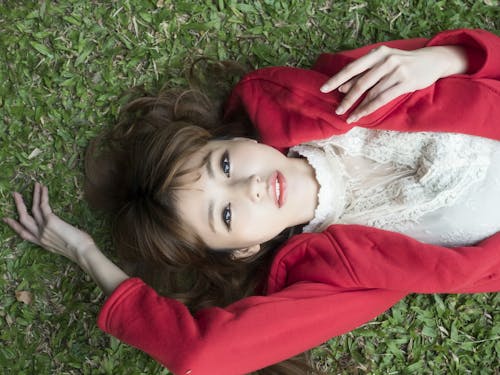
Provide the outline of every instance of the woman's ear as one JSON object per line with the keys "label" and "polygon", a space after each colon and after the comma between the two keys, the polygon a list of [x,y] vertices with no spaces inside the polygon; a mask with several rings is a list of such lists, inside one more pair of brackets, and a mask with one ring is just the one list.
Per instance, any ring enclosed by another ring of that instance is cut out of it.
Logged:
{"label": "woman's ear", "polygon": [[236,250],[230,255],[234,259],[240,259],[249,257],[259,252],[260,250],[260,244],[259,244],[248,247]]}

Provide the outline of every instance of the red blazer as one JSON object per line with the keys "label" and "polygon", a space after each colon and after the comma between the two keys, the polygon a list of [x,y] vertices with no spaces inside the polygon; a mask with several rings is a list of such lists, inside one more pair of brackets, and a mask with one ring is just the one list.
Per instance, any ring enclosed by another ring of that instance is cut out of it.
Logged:
{"label": "red blazer", "polygon": [[[500,291],[500,233],[472,247],[450,249],[421,243],[405,236],[373,228],[351,225],[333,225],[321,233],[296,235],[278,251],[268,277],[265,295],[245,298],[224,308],[206,308],[192,316],[184,305],[172,299],[159,296],[138,278],[131,278],[122,283],[106,301],[98,318],[99,328],[148,353],[176,374],[225,375],[243,374],[275,363],[318,345],[332,337],[352,330],[380,314],[409,293],[459,293]],[[443,79],[427,89],[400,97],[355,125],[384,129],[451,131],[480,135],[500,140],[500,38],[485,31],[473,30],[460,30],[441,33],[429,41],[421,39],[383,43],[397,48],[414,49],[429,45],[464,45],[467,49],[470,68],[468,74]],[[352,126],[345,123],[345,116],[334,115],[334,106],[339,100],[339,94],[323,94],[318,90],[322,83],[347,63],[369,51],[374,45],[355,50],[320,56],[313,70],[290,68],[267,68],[250,73],[236,87],[228,105],[228,117],[243,107],[258,128],[264,142],[282,149],[298,143],[345,132]]]}

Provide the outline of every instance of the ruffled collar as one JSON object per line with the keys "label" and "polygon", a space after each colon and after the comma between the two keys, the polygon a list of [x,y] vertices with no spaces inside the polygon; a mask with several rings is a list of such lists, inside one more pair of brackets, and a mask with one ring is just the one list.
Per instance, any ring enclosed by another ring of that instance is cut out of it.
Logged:
{"label": "ruffled collar", "polygon": [[288,156],[295,157],[298,155],[305,157],[309,164],[313,167],[317,181],[319,185],[318,198],[318,204],[315,210],[313,219],[303,227],[303,232],[320,232],[333,222],[337,222],[344,211],[346,203],[346,174],[342,163],[336,155],[329,153],[325,153],[321,148],[306,144],[301,144],[290,148]]}

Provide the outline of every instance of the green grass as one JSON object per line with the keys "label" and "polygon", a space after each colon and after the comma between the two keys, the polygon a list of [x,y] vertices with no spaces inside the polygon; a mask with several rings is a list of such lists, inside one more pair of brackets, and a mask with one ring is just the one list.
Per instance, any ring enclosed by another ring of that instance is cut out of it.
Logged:
{"label": "green grass", "polygon": [[[54,210],[65,219],[89,231],[104,250],[111,251],[107,231],[100,218],[91,213],[82,200],[82,162],[84,149],[89,139],[113,122],[119,106],[119,94],[133,85],[144,84],[148,87],[167,80],[173,84],[184,85],[184,72],[192,56],[206,55],[221,59],[237,59],[255,67],[283,64],[308,67],[318,53],[356,47],[376,41],[431,35],[440,30],[461,27],[485,28],[500,35],[500,16],[498,1],[312,1],[308,0],[210,1],[67,1],[0,1],[0,215],[15,215],[10,192],[16,190],[28,195],[35,179],[49,185]],[[105,335],[96,328],[95,319],[104,298],[88,277],[74,265],[17,239],[5,225],[0,225],[0,374],[165,374],[169,373],[145,355]],[[412,296],[397,305],[382,317],[351,333],[328,342],[316,351],[317,362],[337,373],[498,374],[500,365],[500,294],[466,296]],[[34,299],[30,305],[17,301],[15,291],[29,291]]]}

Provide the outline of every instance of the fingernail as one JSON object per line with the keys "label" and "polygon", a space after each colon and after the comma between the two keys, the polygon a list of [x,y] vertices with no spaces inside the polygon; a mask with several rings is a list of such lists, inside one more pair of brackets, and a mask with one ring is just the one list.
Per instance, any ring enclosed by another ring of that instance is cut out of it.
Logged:
{"label": "fingernail", "polygon": [[343,106],[340,106],[336,109],[335,113],[338,115],[340,115],[344,113],[345,111],[344,107]]}
{"label": "fingernail", "polygon": [[357,121],[357,117],[355,116],[350,116],[347,120],[346,122],[349,123],[349,124],[354,122]]}
{"label": "fingernail", "polygon": [[328,91],[326,86],[322,86],[320,89],[321,92],[326,93]]}

